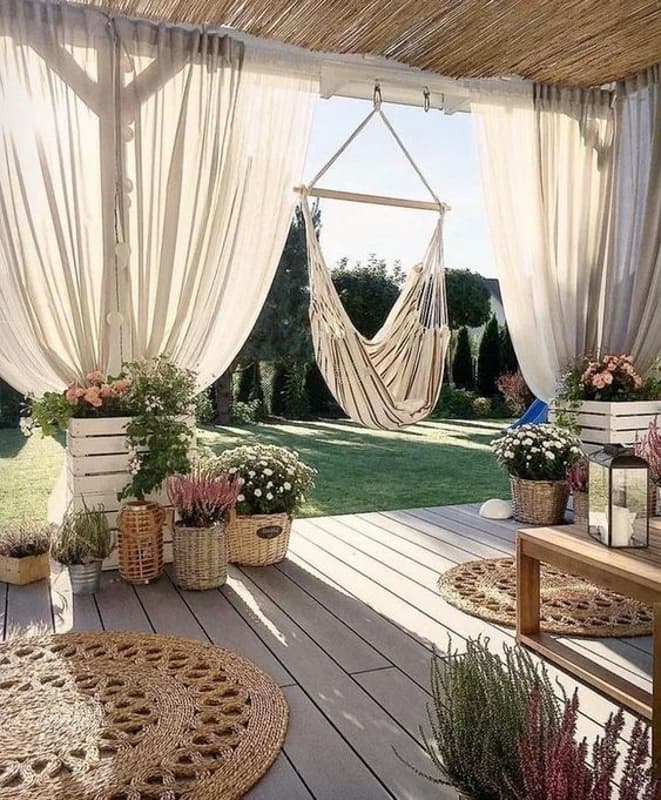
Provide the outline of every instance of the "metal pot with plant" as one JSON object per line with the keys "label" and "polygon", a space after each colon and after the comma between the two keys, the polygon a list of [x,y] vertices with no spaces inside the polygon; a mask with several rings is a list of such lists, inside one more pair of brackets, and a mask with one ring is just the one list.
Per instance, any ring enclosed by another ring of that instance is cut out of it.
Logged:
{"label": "metal pot with plant", "polygon": [[48,527],[26,521],[0,530],[0,582],[18,585],[25,585],[48,577],[50,572],[49,554],[50,544],[50,531]]}
{"label": "metal pot with plant", "polygon": [[167,493],[178,517],[173,527],[173,553],[176,584],[184,589],[203,590],[218,587],[225,583],[227,576],[228,544],[226,530],[226,519],[236,503],[243,484],[240,477],[215,472],[207,463],[197,462],[187,474],[176,474],[169,477],[166,482]]}
{"label": "metal pot with plant", "polygon": [[91,594],[99,590],[101,568],[103,560],[109,556],[113,549],[111,533],[103,506],[90,507],[84,506],[81,510],[67,509],[51,547],[51,554],[55,560],[68,567],[73,594]]}

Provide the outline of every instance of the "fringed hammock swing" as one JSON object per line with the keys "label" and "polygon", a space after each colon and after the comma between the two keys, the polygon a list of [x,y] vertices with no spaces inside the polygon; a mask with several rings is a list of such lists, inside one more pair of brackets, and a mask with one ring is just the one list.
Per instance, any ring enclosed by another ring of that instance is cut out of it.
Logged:
{"label": "fringed hammock swing", "polygon": [[[343,410],[350,418],[366,427],[391,430],[405,427],[425,419],[435,407],[442,384],[445,358],[450,335],[447,319],[442,231],[444,214],[448,207],[439,201],[380,107],[380,95],[376,89],[373,109],[342,146],[307,186],[298,187],[305,221],[310,281],[310,301],[309,312],[315,356],[320,370],[330,390]],[[342,304],[325,263],[315,231],[308,196],[324,197],[436,211],[438,219],[422,263],[412,269],[395,304],[382,327],[372,339],[367,339],[356,330]],[[317,182],[365,127],[375,114],[380,117],[432,197],[433,202],[354,194],[315,187]]]}

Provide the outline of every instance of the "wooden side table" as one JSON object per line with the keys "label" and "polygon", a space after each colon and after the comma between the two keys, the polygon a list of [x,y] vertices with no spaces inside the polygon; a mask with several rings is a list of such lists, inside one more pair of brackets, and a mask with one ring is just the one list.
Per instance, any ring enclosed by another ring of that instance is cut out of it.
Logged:
{"label": "wooden side table", "polygon": [[[583,526],[574,525],[520,530],[517,536],[517,642],[537,652],[545,659],[651,723],[654,757],[657,769],[661,771],[661,520],[652,520],[650,526],[650,547],[638,550],[619,550],[609,549],[592,539]],[[648,692],[563,644],[551,636],[540,631],[540,562],[584,577],[594,583],[648,604],[653,607],[653,693]]]}

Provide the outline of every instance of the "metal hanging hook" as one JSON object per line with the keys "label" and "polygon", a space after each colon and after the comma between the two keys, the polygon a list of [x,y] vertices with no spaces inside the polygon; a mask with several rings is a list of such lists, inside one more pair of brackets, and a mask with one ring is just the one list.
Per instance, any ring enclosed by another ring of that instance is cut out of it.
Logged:
{"label": "metal hanging hook", "polygon": [[431,97],[429,88],[426,85],[423,89],[423,107],[425,112],[429,112],[431,105]]}
{"label": "metal hanging hook", "polygon": [[374,108],[378,110],[381,106],[383,99],[381,90],[380,83],[377,79],[374,84],[373,97],[373,102]]}

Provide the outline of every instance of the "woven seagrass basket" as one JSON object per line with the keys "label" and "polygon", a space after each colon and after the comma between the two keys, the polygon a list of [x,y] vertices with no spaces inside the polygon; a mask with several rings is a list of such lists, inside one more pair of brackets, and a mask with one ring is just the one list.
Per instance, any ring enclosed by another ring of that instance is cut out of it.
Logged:
{"label": "woven seagrass basket", "polygon": [[210,527],[188,527],[177,524],[173,526],[173,553],[176,583],[180,588],[188,590],[204,590],[219,587],[227,581],[228,548],[226,528],[223,523]]}
{"label": "woven seagrass basket", "polygon": [[148,583],[158,578],[163,570],[164,559],[163,550],[163,533],[162,529],[165,518],[165,510],[156,502],[136,501],[125,504],[121,509],[118,516],[118,557],[120,574],[127,582],[141,584]]}
{"label": "woven seagrass basket", "polygon": [[581,525],[588,525],[589,498],[588,492],[582,491],[575,491],[572,493],[573,499],[574,523]]}
{"label": "woven seagrass basket", "polygon": [[548,525],[559,524],[563,522],[569,494],[569,484],[565,481],[532,481],[510,476],[510,480],[512,495],[513,517],[518,521],[535,525]]}
{"label": "woven seagrass basket", "polygon": [[285,513],[262,515],[240,516],[233,511],[227,528],[229,552],[229,562],[248,566],[263,566],[279,562],[284,559],[288,548],[292,521],[289,515]]}

